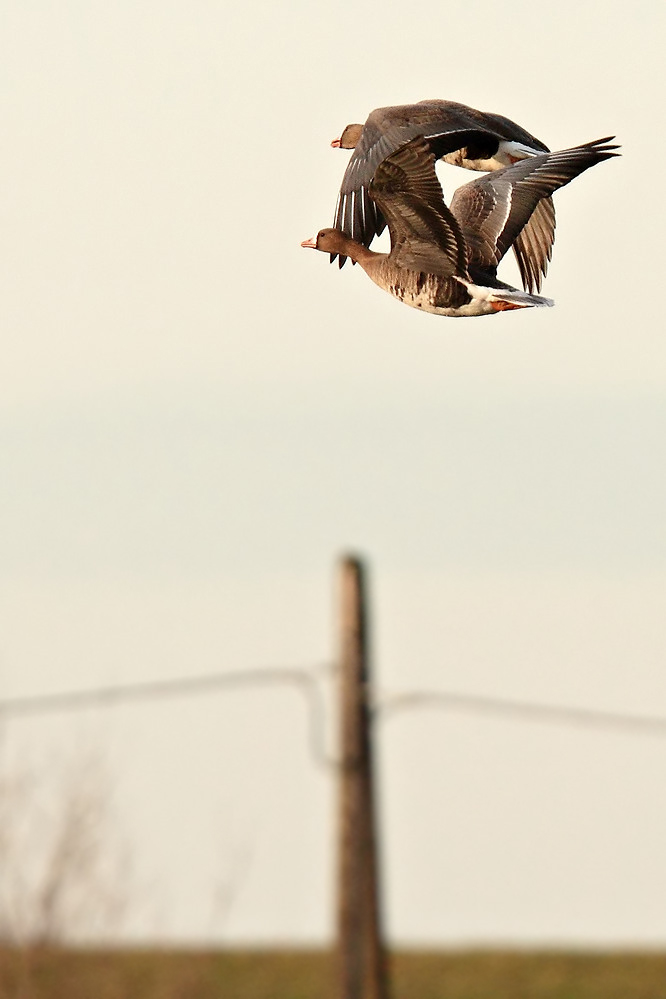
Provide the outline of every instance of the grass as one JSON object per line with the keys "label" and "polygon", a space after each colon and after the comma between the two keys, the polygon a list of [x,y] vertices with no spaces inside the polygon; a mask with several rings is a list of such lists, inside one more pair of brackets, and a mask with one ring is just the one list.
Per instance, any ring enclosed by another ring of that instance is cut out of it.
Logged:
{"label": "grass", "polygon": [[[331,954],[315,951],[216,951],[130,950],[126,951],[51,949],[24,951],[0,948],[0,999],[337,999]],[[392,999],[617,999],[666,999],[666,953],[585,953],[480,951],[476,952],[399,952],[391,957]]]}

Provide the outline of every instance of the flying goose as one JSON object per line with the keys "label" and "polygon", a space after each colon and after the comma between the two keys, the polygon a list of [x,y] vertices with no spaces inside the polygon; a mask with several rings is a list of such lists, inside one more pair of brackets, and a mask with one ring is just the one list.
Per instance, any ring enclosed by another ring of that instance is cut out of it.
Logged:
{"label": "flying goose", "polygon": [[532,306],[551,306],[552,300],[513,288],[497,279],[497,265],[528,222],[540,201],[593,165],[618,154],[609,137],[558,152],[538,154],[474,180],[455,191],[449,210],[445,203],[435,169],[435,157],[426,138],[418,136],[379,163],[367,192],[388,223],[391,241],[391,253],[376,253],[338,229],[328,227],[300,245],[331,253],[345,254],[360,265],[374,282],[407,305],[442,316],[474,316]]}
{"label": "flying goose", "polygon": [[[372,111],[364,125],[352,124],[347,126],[340,137],[330,144],[335,147],[354,150],[344,175],[335,213],[334,226],[367,247],[384,229],[385,221],[368,195],[368,187],[379,163],[413,138],[424,135],[435,156],[451,164],[478,171],[495,171],[526,157],[549,151],[546,145],[507,117],[481,111],[456,102],[443,100],[426,100],[414,104],[380,108]],[[513,246],[525,291],[539,291],[551,257],[555,226],[555,215],[552,201],[548,198],[540,201],[530,220]],[[347,257],[340,255],[339,266],[343,266]]]}

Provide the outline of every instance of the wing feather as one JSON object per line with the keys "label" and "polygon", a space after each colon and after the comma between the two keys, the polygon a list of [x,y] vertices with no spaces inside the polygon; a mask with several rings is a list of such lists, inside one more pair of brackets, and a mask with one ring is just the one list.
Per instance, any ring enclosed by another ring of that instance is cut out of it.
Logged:
{"label": "wing feather", "polygon": [[[554,191],[567,184],[586,169],[614,155],[617,148],[607,138],[555,153],[540,154],[484,176],[458,189],[451,202],[451,211],[458,220],[470,250],[470,265],[494,273],[500,260],[521,234],[541,200],[550,198]],[[554,211],[547,204],[537,216],[532,229],[520,244],[521,251],[526,251],[530,260],[525,265],[524,280],[535,282],[544,271],[543,262],[548,260],[554,226]]]}
{"label": "wing feather", "polygon": [[391,256],[396,265],[420,272],[449,276],[467,274],[467,254],[464,237],[458,222],[444,203],[441,186],[435,172],[435,157],[424,138],[419,136],[408,143],[381,163],[369,188],[370,195],[377,204],[388,224],[391,238]]}
{"label": "wing feather", "polygon": [[[384,221],[379,213],[374,219],[370,213],[363,214],[358,203],[359,192],[368,188],[379,164],[415,137],[425,136],[438,158],[468,146],[486,150],[488,155],[494,154],[501,139],[509,139],[546,150],[544,144],[512,121],[499,115],[482,112],[457,102],[442,100],[427,100],[411,105],[393,106],[374,110],[368,117],[344,174],[334,218],[334,227],[367,246],[383,231]],[[340,267],[347,258],[340,256]],[[352,200],[356,202],[354,207],[349,206]]]}
{"label": "wing feather", "polygon": [[546,275],[553,248],[556,224],[554,207],[551,196],[539,201],[531,216],[523,229],[516,238],[513,247],[521,276],[524,289],[530,293],[540,291],[542,280]]}

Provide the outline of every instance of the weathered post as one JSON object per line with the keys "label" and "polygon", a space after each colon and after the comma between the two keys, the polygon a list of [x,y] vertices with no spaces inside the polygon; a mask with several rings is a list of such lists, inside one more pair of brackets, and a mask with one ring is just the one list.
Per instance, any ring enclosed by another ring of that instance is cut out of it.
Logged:
{"label": "weathered post", "polygon": [[387,961],[382,934],[371,727],[369,646],[366,572],[359,558],[347,556],[340,561],[340,738],[338,868],[338,966],[340,999],[388,999]]}

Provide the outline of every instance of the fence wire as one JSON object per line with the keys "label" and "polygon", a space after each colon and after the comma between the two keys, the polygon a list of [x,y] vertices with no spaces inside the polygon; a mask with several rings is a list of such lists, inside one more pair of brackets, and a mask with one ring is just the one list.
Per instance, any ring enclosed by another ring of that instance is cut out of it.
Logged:
{"label": "fence wire", "polygon": [[[0,699],[0,720],[98,708],[115,708],[134,702],[151,701],[237,690],[283,686],[296,690],[305,703],[308,722],[307,738],[309,754],[316,765],[327,770],[336,769],[337,763],[327,748],[329,721],[328,697],[323,685],[335,677],[337,667],[331,663],[322,663],[309,667],[264,667],[220,672],[123,685],[42,694]],[[617,732],[626,734],[666,736],[666,717],[655,715],[640,715],[587,708],[548,704],[441,690],[399,692],[376,697],[371,705],[372,717],[383,722],[410,711],[436,710],[512,720]]]}

